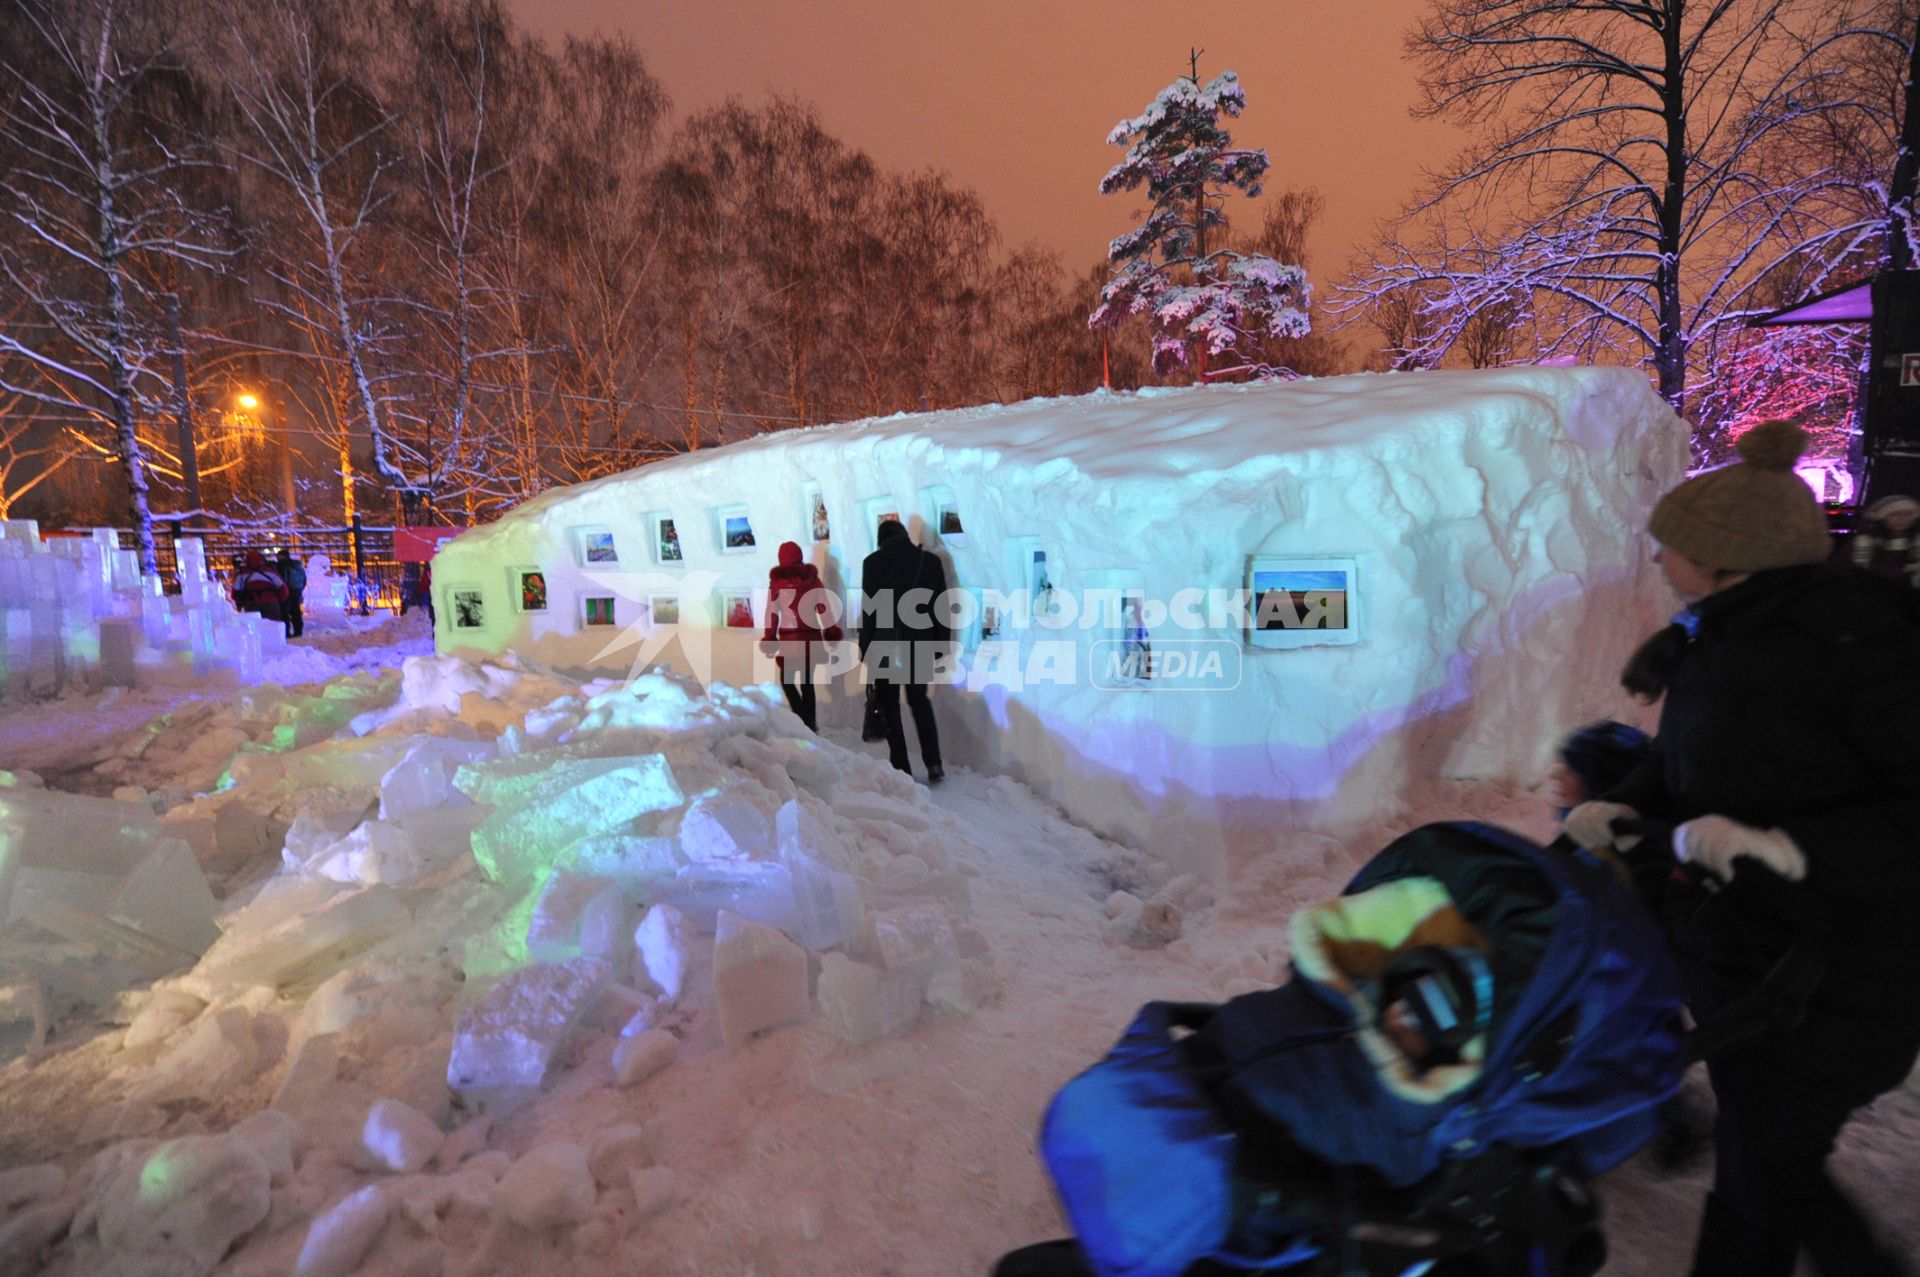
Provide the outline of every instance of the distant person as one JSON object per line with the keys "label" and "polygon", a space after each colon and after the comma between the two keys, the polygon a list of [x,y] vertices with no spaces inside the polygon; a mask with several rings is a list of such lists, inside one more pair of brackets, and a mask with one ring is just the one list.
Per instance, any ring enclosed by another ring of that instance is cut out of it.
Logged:
{"label": "distant person", "polygon": [[301,637],[304,632],[303,597],[307,582],[306,569],[293,558],[289,549],[281,548],[274,565],[289,592],[282,606],[283,619],[288,637]]}
{"label": "distant person", "polygon": [[934,712],[927,690],[951,641],[951,631],[938,604],[947,591],[945,570],[939,558],[915,545],[898,519],[881,521],[877,531],[879,548],[863,560],[861,618],[857,644],[884,711],[890,761],[896,769],[911,774],[900,704],[902,686],[913,716],[929,785],[944,779]]}
{"label": "distant person", "polygon": [[775,658],[783,691],[791,708],[809,730],[817,732],[816,697],[813,670],[825,659],[827,644],[843,641],[844,633],[837,621],[838,608],[813,564],[805,562],[799,543],[787,541],[778,548],[778,564],[771,569],[762,650]]}
{"label": "distant person", "polygon": [[257,550],[245,553],[242,568],[236,573],[232,586],[232,600],[239,610],[278,620],[283,620],[283,605],[289,597],[289,591],[283,578],[268,566],[263,555]]}
{"label": "distant person", "polygon": [[1855,565],[1906,584],[1920,586],[1920,535],[1916,535],[1915,526],[1920,520],[1920,499],[1904,495],[1893,495],[1876,500],[1865,512],[1863,524],[1851,539],[1851,556]]}
{"label": "distant person", "polygon": [[416,587],[415,605],[424,607],[429,617],[430,628],[438,628],[432,591],[431,565],[423,565]]}

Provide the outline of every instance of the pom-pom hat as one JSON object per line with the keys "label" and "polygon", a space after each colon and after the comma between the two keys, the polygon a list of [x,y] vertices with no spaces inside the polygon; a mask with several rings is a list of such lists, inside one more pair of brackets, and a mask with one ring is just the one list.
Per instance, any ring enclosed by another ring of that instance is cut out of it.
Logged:
{"label": "pom-pom hat", "polygon": [[1740,462],[1695,476],[1674,488],[1655,505],[1648,530],[1659,543],[1711,569],[1746,572],[1823,562],[1829,555],[1830,541],[1825,518],[1809,486],[1794,473],[1794,464],[1804,450],[1807,435],[1789,422],[1771,421],[1754,426],[1734,445]]}

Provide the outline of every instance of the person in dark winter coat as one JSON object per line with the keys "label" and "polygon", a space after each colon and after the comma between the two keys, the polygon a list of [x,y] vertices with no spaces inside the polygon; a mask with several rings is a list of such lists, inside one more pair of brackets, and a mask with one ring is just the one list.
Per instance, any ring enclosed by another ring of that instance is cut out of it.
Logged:
{"label": "person in dark winter coat", "polygon": [[845,634],[837,621],[839,607],[814,566],[804,561],[802,548],[790,540],[779,547],[777,564],[770,572],[766,623],[760,648],[774,657],[787,702],[809,730],[817,731],[816,692],[813,677],[814,666],[826,657],[826,644],[841,642]]}
{"label": "person in dark winter coat", "polygon": [[303,597],[306,581],[305,568],[293,558],[289,550],[282,548],[273,565],[287,587],[288,595],[281,607],[288,637],[300,637],[304,634]]}
{"label": "person in dark winter coat", "polygon": [[1920,501],[1910,496],[1896,495],[1879,499],[1866,509],[1863,527],[1850,539],[1850,554],[1855,565],[1908,585],[1920,586],[1920,535],[1916,534],[1915,524],[1920,521]]}
{"label": "person in dark winter coat", "polygon": [[879,548],[863,561],[859,650],[882,699],[891,764],[900,771],[911,773],[900,707],[902,687],[913,716],[929,784],[944,778],[935,718],[927,690],[951,650],[951,630],[943,607],[947,584],[944,567],[937,557],[915,545],[900,522],[889,519],[878,525]]}
{"label": "person in dark winter coat", "polygon": [[282,606],[289,597],[289,591],[282,577],[267,566],[263,555],[258,551],[247,551],[242,569],[236,573],[232,585],[232,598],[237,609],[277,620],[283,619]]}
{"label": "person in dark winter coat", "polygon": [[[1649,523],[1664,573],[1689,605],[1670,626],[1644,643],[1622,678],[1631,692],[1665,699],[1651,758],[1602,799],[1572,809],[1565,829],[1583,847],[1612,845],[1614,820],[1639,816],[1675,826],[1671,855],[1724,887],[1687,893],[1691,911],[1674,927],[1696,1017],[1705,1021],[1751,992],[1787,952],[1817,952],[1827,965],[1797,1024],[1774,1022],[1764,1035],[1707,1061],[1719,1109],[1715,1173],[1692,1263],[1695,1277],[1789,1277],[1803,1248],[1826,1277],[1909,1273],[1827,1172],[1825,1162],[1850,1114],[1903,1081],[1920,1053],[1920,771],[1920,597],[1850,565],[1830,565],[1823,515],[1792,470],[1805,438],[1795,427],[1774,421],[1755,428],[1738,445],[1743,462],[1695,477],[1662,498]],[[1629,861],[1649,854],[1620,840]]]}

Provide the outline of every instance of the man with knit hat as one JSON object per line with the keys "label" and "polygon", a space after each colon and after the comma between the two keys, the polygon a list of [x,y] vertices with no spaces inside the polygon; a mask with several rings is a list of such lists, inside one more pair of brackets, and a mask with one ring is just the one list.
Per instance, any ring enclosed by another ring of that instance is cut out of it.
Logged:
{"label": "man with knit hat", "polygon": [[[1850,1114],[1906,1079],[1920,1048],[1920,768],[1920,595],[1847,565],[1829,565],[1827,528],[1811,492],[1793,472],[1805,435],[1786,422],[1755,427],[1737,445],[1740,462],[1685,481],[1657,503],[1649,526],[1665,576],[1689,606],[1642,646],[1622,676],[1627,689],[1650,700],[1666,697],[1651,757],[1614,790],[1569,812],[1565,830],[1589,849],[1614,844],[1613,822],[1638,817],[1675,827],[1671,854],[1714,889],[1677,894],[1691,909],[1674,928],[1696,1018],[1705,1019],[1753,992],[1788,952],[1817,954],[1826,970],[1804,1004],[1775,1019],[1764,1036],[1708,1060],[1719,1109],[1715,1175],[1693,1261],[1694,1277],[1790,1277],[1802,1248],[1827,1277],[1909,1273],[1825,1170],[1826,1159]],[[1620,841],[1629,862],[1665,853]]]}
{"label": "man with knit hat", "polygon": [[1906,584],[1920,586],[1920,536],[1915,526],[1920,520],[1920,501],[1908,495],[1891,495],[1877,500],[1866,509],[1861,527],[1850,540],[1849,551],[1855,565]]}

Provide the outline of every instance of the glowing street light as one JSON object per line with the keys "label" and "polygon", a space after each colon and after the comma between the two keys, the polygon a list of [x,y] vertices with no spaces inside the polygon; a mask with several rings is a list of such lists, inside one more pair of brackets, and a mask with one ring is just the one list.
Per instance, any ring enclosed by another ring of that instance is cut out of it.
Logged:
{"label": "glowing street light", "polygon": [[260,408],[260,399],[252,393],[242,393],[237,396],[236,402],[238,407],[246,411],[252,411]]}

